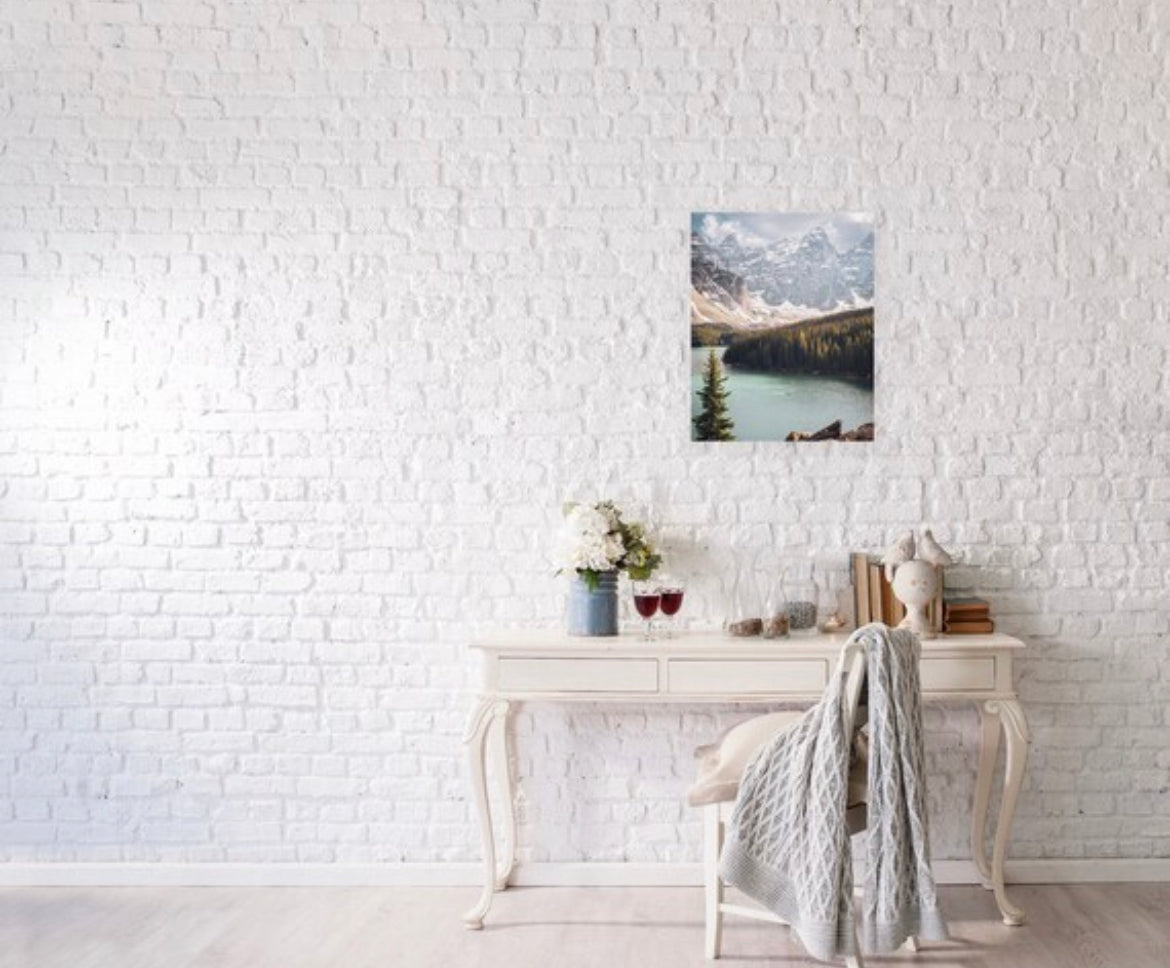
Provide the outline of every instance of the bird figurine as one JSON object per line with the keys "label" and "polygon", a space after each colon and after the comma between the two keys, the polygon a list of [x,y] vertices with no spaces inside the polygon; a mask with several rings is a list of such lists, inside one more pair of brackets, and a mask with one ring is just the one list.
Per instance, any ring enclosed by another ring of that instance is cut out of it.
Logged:
{"label": "bird figurine", "polygon": [[928,563],[937,567],[947,567],[954,562],[954,558],[936,542],[930,529],[923,529],[919,546],[920,557]]}
{"label": "bird figurine", "polygon": [[897,566],[914,559],[915,553],[915,539],[913,531],[907,531],[896,540],[887,550],[881,560],[885,568],[885,573],[887,580],[892,581],[894,572]]}

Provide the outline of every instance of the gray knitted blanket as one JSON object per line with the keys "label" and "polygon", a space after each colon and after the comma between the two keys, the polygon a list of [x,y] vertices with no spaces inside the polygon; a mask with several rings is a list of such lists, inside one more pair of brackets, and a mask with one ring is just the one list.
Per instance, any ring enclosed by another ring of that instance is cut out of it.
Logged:
{"label": "gray knitted blanket", "polygon": [[[830,682],[822,698],[804,717],[760,751],[746,770],[728,828],[721,863],[722,878],[778,915],[794,929],[811,955],[825,961],[841,955],[855,955],[852,857],[845,815],[851,737],[846,737],[843,723],[845,674],[841,670]],[[914,633],[871,623],[852,635],[866,647],[869,716],[868,807],[865,882],[859,934],[863,950],[878,954],[894,951],[911,935],[928,940],[946,940],[947,928],[938,907],[929,854],[919,676],[919,643]]]}

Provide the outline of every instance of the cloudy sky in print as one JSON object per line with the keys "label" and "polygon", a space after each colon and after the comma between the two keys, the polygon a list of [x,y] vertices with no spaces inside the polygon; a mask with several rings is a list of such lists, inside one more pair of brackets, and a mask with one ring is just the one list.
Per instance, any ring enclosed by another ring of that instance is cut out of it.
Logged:
{"label": "cloudy sky in print", "polygon": [[874,233],[872,215],[863,213],[726,213],[701,212],[692,214],[692,231],[715,243],[734,235],[741,244],[756,247],[791,237],[800,237],[816,226],[823,226],[837,251],[844,252]]}

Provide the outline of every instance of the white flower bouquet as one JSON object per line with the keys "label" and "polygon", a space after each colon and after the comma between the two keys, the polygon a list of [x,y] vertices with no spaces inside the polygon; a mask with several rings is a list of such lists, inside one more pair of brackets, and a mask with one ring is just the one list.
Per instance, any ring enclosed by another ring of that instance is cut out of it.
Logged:
{"label": "white flower bouquet", "polygon": [[592,505],[571,503],[565,506],[565,520],[559,535],[557,546],[558,571],[572,571],[579,575],[592,590],[596,588],[603,573],[625,570],[634,580],[647,580],[661,562],[661,557],[648,542],[643,524],[623,520],[621,513],[611,501],[605,501]]}

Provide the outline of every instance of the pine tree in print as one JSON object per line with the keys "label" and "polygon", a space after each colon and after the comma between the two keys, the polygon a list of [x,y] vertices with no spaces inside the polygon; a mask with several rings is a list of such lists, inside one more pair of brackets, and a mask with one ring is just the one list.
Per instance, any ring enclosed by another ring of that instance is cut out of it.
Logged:
{"label": "pine tree in print", "polygon": [[700,413],[693,419],[694,429],[694,439],[701,441],[734,441],[734,423],[728,413],[728,398],[722,366],[714,351],[710,349],[705,370],[703,387],[699,392],[702,408]]}

